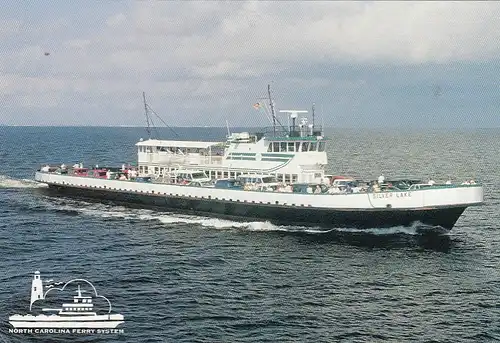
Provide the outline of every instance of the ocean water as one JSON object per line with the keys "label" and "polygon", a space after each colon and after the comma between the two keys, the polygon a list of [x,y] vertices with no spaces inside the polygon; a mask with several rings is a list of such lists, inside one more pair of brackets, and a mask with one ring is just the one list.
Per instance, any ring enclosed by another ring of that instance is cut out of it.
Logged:
{"label": "ocean water", "polygon": [[[472,178],[485,184],[485,206],[468,209],[449,234],[431,238],[418,234],[415,228],[372,229],[367,232],[338,228],[325,232],[309,228],[278,226],[265,222],[238,222],[81,201],[72,199],[47,197],[32,180],[35,169],[45,162],[71,164],[77,162],[121,165],[136,160],[135,142],[146,135],[143,128],[62,128],[0,127],[0,342],[408,342],[487,342],[500,340],[500,255],[499,202],[500,130],[328,130],[330,173],[349,174],[365,178],[406,176],[461,181]],[[78,278],[91,281],[100,295],[106,296],[112,304],[112,312],[124,314],[123,332],[105,334],[9,333],[8,315],[28,313],[32,274],[39,269],[43,279],[62,281]],[[225,129],[178,129],[181,138],[215,140],[225,135]],[[169,130],[160,131],[161,138],[174,138]]]}

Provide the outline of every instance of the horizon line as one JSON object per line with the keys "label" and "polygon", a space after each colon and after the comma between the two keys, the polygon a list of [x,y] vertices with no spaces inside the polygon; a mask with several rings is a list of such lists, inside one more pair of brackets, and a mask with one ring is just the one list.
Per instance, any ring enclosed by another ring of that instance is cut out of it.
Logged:
{"label": "horizon line", "polygon": [[[399,129],[403,130],[408,129],[437,129],[441,130],[446,129],[500,129],[500,126],[482,127],[476,127],[472,126],[468,127],[460,126],[437,127],[425,126],[370,126],[372,127],[364,126],[353,127],[339,126],[324,126],[324,129],[345,129],[349,130],[356,129],[374,129],[378,130],[383,129]],[[0,124],[0,129],[3,127],[49,128],[87,128],[85,127],[94,128],[147,128],[146,126],[136,125],[73,125],[75,124],[67,125],[62,124],[54,125],[29,125],[7,124]],[[224,126],[172,126],[168,127],[156,127],[153,129],[171,129],[175,128],[179,129],[192,128],[225,129],[228,128]],[[234,126],[231,128],[265,128],[262,126]]]}

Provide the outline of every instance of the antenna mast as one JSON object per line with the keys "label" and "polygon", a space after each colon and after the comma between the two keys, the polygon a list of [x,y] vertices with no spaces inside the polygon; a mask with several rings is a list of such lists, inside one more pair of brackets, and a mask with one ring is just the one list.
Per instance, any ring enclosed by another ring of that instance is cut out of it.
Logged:
{"label": "antenna mast", "polygon": [[274,135],[276,135],[276,118],[273,101],[272,100],[271,93],[270,84],[268,84],[268,93],[270,104],[271,111],[272,115],[273,123],[273,127]]}
{"label": "antenna mast", "polygon": [[313,128],[314,130],[315,120],[315,103],[313,103],[312,106],[312,120]]}
{"label": "antenna mast", "polygon": [[143,99],[145,111],[146,120],[147,124],[147,128],[146,128],[148,135],[149,140],[151,138],[151,134],[150,123],[148,112],[148,106],[146,102],[145,93],[144,91],[143,93]]}

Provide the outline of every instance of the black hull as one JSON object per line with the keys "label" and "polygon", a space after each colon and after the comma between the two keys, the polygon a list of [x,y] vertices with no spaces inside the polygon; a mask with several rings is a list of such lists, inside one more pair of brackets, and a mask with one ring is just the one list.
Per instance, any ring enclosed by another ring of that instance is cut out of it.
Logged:
{"label": "black hull", "polygon": [[108,190],[49,185],[48,191],[52,194],[63,195],[72,197],[105,200],[134,207],[151,207],[164,210],[176,210],[193,214],[248,221],[269,221],[274,224],[283,225],[317,226],[327,228],[355,228],[359,229],[382,228],[401,226],[411,227],[416,222],[430,226],[438,226],[447,230],[451,229],[466,208],[465,206],[410,210],[403,210],[387,208],[380,209],[352,210],[341,210],[305,207],[279,206],[204,199],[197,199],[185,197],[167,197],[163,195],[159,195]]}

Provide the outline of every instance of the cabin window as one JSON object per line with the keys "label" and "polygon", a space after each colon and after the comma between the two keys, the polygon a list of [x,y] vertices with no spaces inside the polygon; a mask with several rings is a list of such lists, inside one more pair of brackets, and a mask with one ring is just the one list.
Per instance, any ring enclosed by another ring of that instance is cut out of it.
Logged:
{"label": "cabin window", "polygon": [[273,175],[273,177],[266,177],[262,178],[262,182],[265,183],[272,183],[276,181],[276,179]]}
{"label": "cabin window", "polygon": [[279,152],[279,142],[274,142],[273,145],[273,152]]}
{"label": "cabin window", "polygon": [[321,173],[315,173],[314,176],[316,178],[321,178],[322,177]]}
{"label": "cabin window", "polygon": [[291,175],[289,174],[285,174],[285,183],[290,183],[291,181]]}
{"label": "cabin window", "polygon": [[318,151],[321,152],[325,151],[325,142],[319,142]]}
{"label": "cabin window", "polygon": [[287,150],[287,143],[285,142],[280,142],[280,152],[286,152]]}
{"label": "cabin window", "polygon": [[292,183],[296,183],[298,180],[298,174],[292,174]]}
{"label": "cabin window", "polygon": [[305,152],[309,150],[309,142],[302,142],[302,152]]}
{"label": "cabin window", "polygon": [[277,174],[277,181],[279,182],[283,182],[284,179],[283,174],[279,174],[278,176]]}
{"label": "cabin window", "polygon": [[288,152],[294,152],[294,148],[295,146],[294,142],[289,142],[288,145]]}
{"label": "cabin window", "polygon": [[315,142],[310,142],[309,152],[310,151],[316,151],[317,145]]}
{"label": "cabin window", "polygon": [[223,178],[228,178],[228,172],[224,172],[223,175],[224,175]]}
{"label": "cabin window", "polygon": [[158,174],[159,172],[159,167],[155,167],[155,174]]}
{"label": "cabin window", "polygon": [[272,143],[269,143],[268,148],[267,152],[268,150],[268,152],[272,152]]}
{"label": "cabin window", "polygon": [[192,176],[193,179],[201,178],[205,178],[206,176],[207,175],[203,172],[196,172],[198,173],[193,173]]}
{"label": "cabin window", "polygon": [[298,152],[300,151],[300,142],[296,142],[295,145],[295,151]]}

